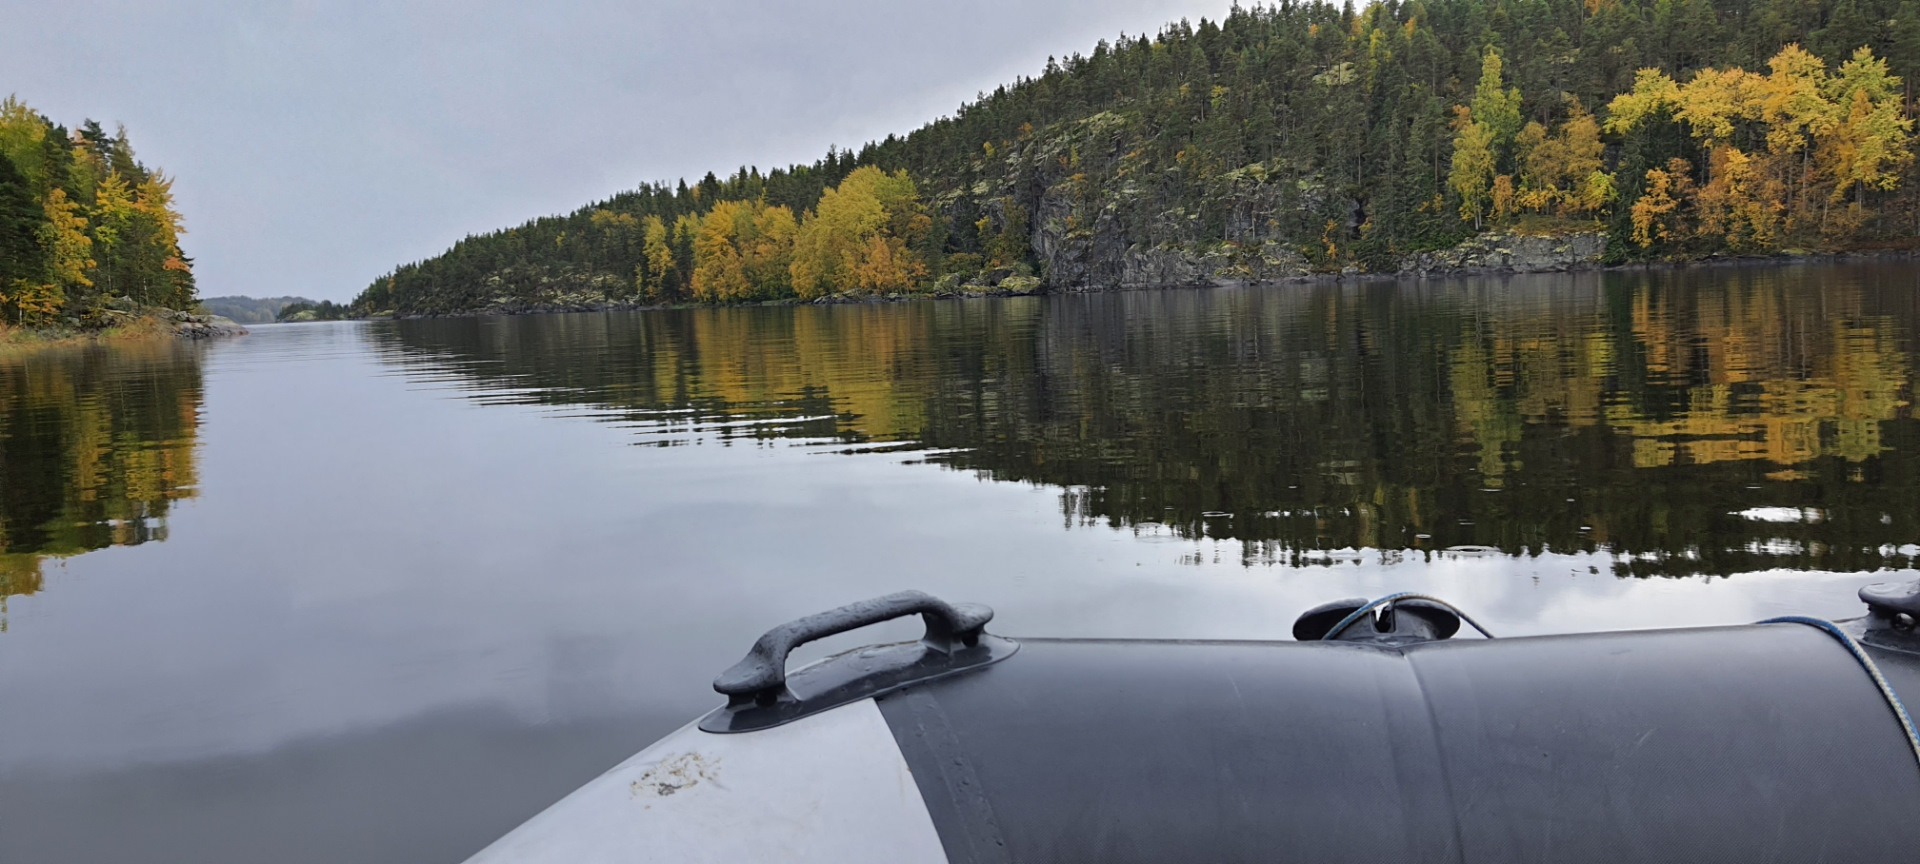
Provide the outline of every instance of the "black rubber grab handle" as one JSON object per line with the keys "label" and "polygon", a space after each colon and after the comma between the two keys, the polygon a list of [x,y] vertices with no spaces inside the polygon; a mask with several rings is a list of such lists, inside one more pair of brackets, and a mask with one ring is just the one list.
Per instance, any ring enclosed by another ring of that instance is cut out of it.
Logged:
{"label": "black rubber grab handle", "polygon": [[776,627],[760,637],[745,657],[714,680],[714,689],[734,702],[774,699],[785,693],[787,655],[802,644],[873,624],[920,613],[928,628],[920,641],[931,649],[947,653],[975,645],[994,612],[988,607],[976,604],[951,604],[919,591],[902,591],[801,618]]}

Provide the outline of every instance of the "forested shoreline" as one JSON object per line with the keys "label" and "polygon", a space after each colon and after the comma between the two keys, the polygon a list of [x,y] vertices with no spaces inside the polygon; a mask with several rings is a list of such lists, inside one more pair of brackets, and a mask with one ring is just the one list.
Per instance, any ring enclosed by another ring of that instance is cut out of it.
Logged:
{"label": "forested shoreline", "polygon": [[138,161],[123,127],[110,135],[91,119],[72,129],[56,123],[11,95],[0,103],[0,318],[0,327],[42,330],[98,330],[137,320],[143,308],[191,310],[196,302],[192,265],[179,246],[184,223],[173,202],[171,177]]}
{"label": "forested shoreline", "polygon": [[795,167],[646,185],[565,215],[463,240],[440,257],[395,268],[353,301],[355,314],[433,314],[625,304],[723,303],[916,292],[1069,290],[1406,271],[1476,238],[1594,236],[1592,264],[1909,248],[1920,230],[1913,150],[1914,75],[1920,72],[1920,0],[1434,0],[1337,6],[1318,1],[1236,9],[1221,22],[1173,23],[1154,36],[1122,36],[985,95],[921,129]]}

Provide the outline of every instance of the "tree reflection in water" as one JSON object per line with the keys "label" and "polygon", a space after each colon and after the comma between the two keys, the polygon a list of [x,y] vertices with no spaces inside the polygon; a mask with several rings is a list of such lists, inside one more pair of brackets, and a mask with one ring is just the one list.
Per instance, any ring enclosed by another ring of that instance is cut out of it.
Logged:
{"label": "tree reflection in water", "polygon": [[1610,551],[1622,575],[1722,574],[1773,567],[1855,570],[1907,565],[1920,547],[1920,433],[1910,408],[1919,269],[1905,263],[1652,271],[876,305],[720,309],[395,323],[373,331],[389,358],[450,374],[482,401],[579,406],[638,428],[641,442],[668,447],[703,436],[730,443],[791,439],[926,448],[919,459],[1005,481],[1057,486],[1068,523],[1239,541],[1246,562],[1299,564],[1482,547],[1513,555],[1574,551]]}
{"label": "tree reflection in water", "polygon": [[196,432],[202,396],[201,374],[193,349],[166,341],[39,351],[29,355],[0,358],[0,630],[4,630],[6,597],[33,593],[43,587],[43,562],[110,546],[165,540],[171,502],[195,495]]}

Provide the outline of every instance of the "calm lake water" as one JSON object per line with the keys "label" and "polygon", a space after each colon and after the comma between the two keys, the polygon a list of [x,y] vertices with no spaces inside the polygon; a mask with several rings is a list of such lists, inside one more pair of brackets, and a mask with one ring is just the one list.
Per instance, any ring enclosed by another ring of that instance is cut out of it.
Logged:
{"label": "calm lake water", "polygon": [[[651,740],[719,703],[708,683],[774,623],[909,586],[997,608],[996,632],[1030,635],[1281,639],[1302,609],[1328,599],[1412,589],[1446,595],[1501,635],[1743,622],[1778,614],[1859,615],[1853,590],[1920,556],[1920,426],[1911,403],[1920,363],[1920,267],[1888,264],[1743,268],[914,303],[271,326],[221,344],[92,349],[0,363],[0,862],[455,862]],[[915,633],[896,623],[809,652]]]}

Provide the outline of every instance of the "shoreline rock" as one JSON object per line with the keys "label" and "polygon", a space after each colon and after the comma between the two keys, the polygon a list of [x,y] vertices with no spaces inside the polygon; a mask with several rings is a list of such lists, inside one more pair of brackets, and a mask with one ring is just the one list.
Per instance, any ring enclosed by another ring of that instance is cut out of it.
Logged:
{"label": "shoreline rock", "polygon": [[82,329],[56,328],[13,330],[0,334],[0,356],[17,356],[39,352],[92,347],[216,339],[246,335],[250,331],[229,319],[185,313],[166,314],[152,312],[138,315],[121,314],[108,317],[106,325]]}
{"label": "shoreline rock", "polygon": [[231,320],[220,316],[186,316],[189,320],[180,320],[173,323],[175,335],[180,338],[194,340],[236,337],[246,335],[251,331]]}
{"label": "shoreline rock", "polygon": [[[1597,231],[1566,234],[1484,234],[1447,249],[1405,255],[1393,272],[1362,272],[1352,268],[1338,272],[1312,272],[1304,258],[1289,250],[1257,249],[1194,251],[1180,249],[1128,250],[1124,271],[1135,276],[1102,285],[1046,285],[1036,277],[1016,275],[982,279],[963,284],[938,286],[932,291],[862,295],[834,294],[810,300],[788,299],[741,305],[778,306],[871,304],[923,300],[952,300],[1156,290],[1439,279],[1604,270],[1672,270],[1734,266],[1789,266],[1801,263],[1920,259],[1920,249],[1881,249],[1823,253],[1799,252],[1659,261],[1604,263],[1605,236]],[[693,308],[719,308],[727,304],[651,304],[628,302],[512,304],[460,312],[408,315],[381,315],[357,320],[452,318]]]}
{"label": "shoreline rock", "polygon": [[1606,247],[1606,236],[1597,230],[1561,234],[1539,235],[1493,232],[1478,235],[1449,249],[1411,254],[1402,258],[1396,275],[1422,276],[1504,272],[1511,273],[1561,272],[1601,267]]}
{"label": "shoreline rock", "polygon": [[205,315],[164,308],[152,308],[125,315],[134,321],[144,316],[158,320],[171,329],[174,335],[179,338],[193,340],[233,337],[248,334],[248,330],[230,319],[216,315]]}

